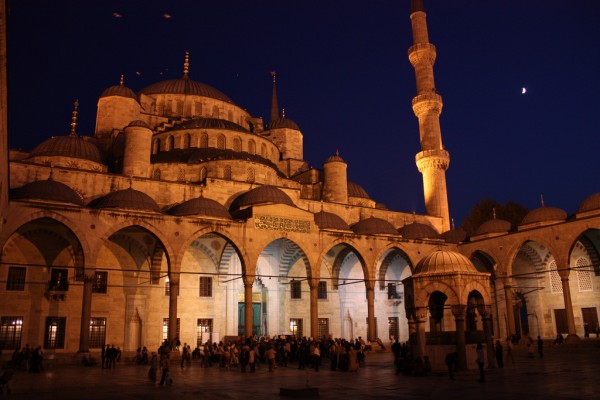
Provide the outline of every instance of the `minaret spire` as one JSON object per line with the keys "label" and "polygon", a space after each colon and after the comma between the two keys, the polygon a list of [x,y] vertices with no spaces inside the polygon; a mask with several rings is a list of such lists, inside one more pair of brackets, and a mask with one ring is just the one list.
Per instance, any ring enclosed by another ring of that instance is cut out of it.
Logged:
{"label": "minaret spire", "polygon": [[74,104],[74,109],[72,113],[72,121],[70,125],[71,125],[71,131],[69,136],[77,136],[76,132],[77,122],[78,109],[79,103],[77,99]]}
{"label": "minaret spire", "polygon": [[270,122],[273,122],[279,119],[278,103],[277,99],[276,84],[276,72],[272,70],[271,74],[273,83],[272,96],[272,101],[270,118]]}
{"label": "minaret spire", "polygon": [[429,41],[425,10],[423,4],[423,0],[411,0],[411,18],[413,38],[413,44],[408,51],[409,59],[415,70],[417,91],[417,95],[412,101],[413,110],[419,122],[421,151],[416,156],[416,164],[423,177],[425,204],[427,214],[442,218],[442,231],[450,230],[450,222],[445,172],[448,168],[450,160],[450,156],[443,146],[439,118],[443,105],[442,98],[438,93],[435,86],[433,67],[436,57],[436,48]]}
{"label": "minaret spire", "polygon": [[184,78],[186,78],[188,77],[189,67],[189,58],[190,52],[188,51],[185,52],[184,67],[184,71],[183,69],[184,74]]}

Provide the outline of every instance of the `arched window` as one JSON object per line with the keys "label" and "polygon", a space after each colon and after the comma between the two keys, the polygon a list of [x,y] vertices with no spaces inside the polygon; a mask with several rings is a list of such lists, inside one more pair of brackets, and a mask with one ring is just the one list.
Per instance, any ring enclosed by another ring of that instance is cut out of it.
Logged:
{"label": "arched window", "polygon": [[239,137],[235,137],[233,140],[233,150],[239,152],[241,152],[241,140]]}
{"label": "arched window", "polygon": [[202,133],[200,136],[200,140],[199,147],[202,148],[207,148],[208,146],[208,136],[206,133]]}
{"label": "arched window", "polygon": [[254,140],[250,140],[248,143],[248,153],[253,154],[255,154],[256,150],[255,151],[256,146]]}
{"label": "arched window", "polygon": [[267,149],[266,144],[262,143],[261,146],[261,156],[266,158],[267,156]]}
{"label": "arched window", "polygon": [[248,168],[247,173],[247,177],[246,181],[250,183],[256,182],[255,181],[255,172],[253,168]]}
{"label": "arched window", "polygon": [[182,147],[183,149],[187,149],[190,148],[191,138],[189,133],[186,133],[183,137],[183,143]]}
{"label": "arched window", "polygon": [[161,177],[161,173],[160,169],[155,169],[153,174],[153,178],[156,179],[160,179]]}
{"label": "arched window", "polygon": [[593,291],[592,276],[592,271],[591,264],[590,260],[585,257],[579,257],[576,263],[576,267],[578,282],[579,290],[580,292],[589,291]]}
{"label": "arched window", "polygon": [[200,101],[196,101],[194,104],[194,115],[197,116],[201,116],[202,114],[202,104]]}
{"label": "arched window", "polygon": [[169,136],[167,139],[167,143],[166,150],[170,150],[169,151],[174,149],[174,140],[173,136]]}
{"label": "arched window", "polygon": [[217,148],[221,149],[225,149],[226,147],[226,140],[225,136],[221,134],[217,138]]}
{"label": "arched window", "polygon": [[212,115],[213,118],[219,118],[219,110],[217,106],[213,106],[213,110]]}
{"label": "arched window", "polygon": [[199,181],[204,181],[207,177],[207,169],[206,167],[202,167],[199,172]]}
{"label": "arched window", "polygon": [[176,115],[180,116],[183,115],[183,102],[181,101],[177,101],[176,104]]}
{"label": "arched window", "polygon": [[154,142],[153,154],[157,154],[161,149],[161,141],[160,139],[156,139]]}
{"label": "arched window", "polygon": [[233,115],[232,111],[229,111],[228,114],[228,119],[229,121],[233,121]]}
{"label": "arched window", "polygon": [[231,167],[228,165],[226,165],[223,170],[223,179],[227,180],[231,180]]}
{"label": "arched window", "polygon": [[551,293],[561,293],[563,292],[561,279],[557,269],[556,261],[554,260],[549,264],[551,287]]}
{"label": "arched window", "polygon": [[165,115],[171,115],[172,113],[172,100],[167,100],[164,112],[165,110]]}
{"label": "arched window", "polygon": [[180,168],[178,172],[177,181],[182,182],[186,181],[185,180],[185,170],[182,168]]}

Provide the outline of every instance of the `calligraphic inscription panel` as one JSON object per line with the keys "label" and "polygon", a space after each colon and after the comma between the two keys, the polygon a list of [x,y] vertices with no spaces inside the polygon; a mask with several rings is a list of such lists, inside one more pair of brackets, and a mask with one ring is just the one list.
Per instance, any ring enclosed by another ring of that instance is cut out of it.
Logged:
{"label": "calligraphic inscription panel", "polygon": [[286,232],[309,233],[311,228],[311,221],[289,218],[263,215],[256,215],[254,218],[255,229],[271,230],[282,231]]}

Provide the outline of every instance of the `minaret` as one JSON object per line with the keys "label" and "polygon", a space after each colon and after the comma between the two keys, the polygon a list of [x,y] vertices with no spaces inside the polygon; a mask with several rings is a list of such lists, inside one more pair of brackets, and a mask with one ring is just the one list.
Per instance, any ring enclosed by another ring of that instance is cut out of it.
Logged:
{"label": "minaret", "polygon": [[7,109],[7,64],[6,51],[7,53],[6,20],[7,16],[6,11],[6,2],[2,1],[0,5],[0,233],[2,233],[9,207],[8,206],[9,198],[8,194],[9,188],[9,157],[8,140]]}
{"label": "minaret", "polygon": [[450,223],[445,172],[448,168],[450,160],[449,153],[443,148],[439,118],[443,104],[441,96],[436,92],[434,79],[433,68],[436,57],[436,47],[429,42],[425,11],[423,5],[423,0],[411,0],[411,18],[413,38],[413,45],[408,52],[409,59],[415,70],[416,77],[417,95],[412,101],[413,110],[419,122],[421,151],[416,156],[417,169],[423,174],[424,193],[426,214],[442,218],[442,231],[450,230]]}
{"label": "minaret", "polygon": [[277,97],[276,86],[276,73],[274,70],[271,74],[273,82],[272,95],[272,100],[270,117],[270,121],[271,123],[279,119],[279,113]]}

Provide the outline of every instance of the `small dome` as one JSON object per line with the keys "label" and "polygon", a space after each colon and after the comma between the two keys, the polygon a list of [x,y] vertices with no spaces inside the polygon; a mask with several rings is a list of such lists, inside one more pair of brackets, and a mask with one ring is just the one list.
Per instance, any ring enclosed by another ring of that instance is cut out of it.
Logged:
{"label": "small dome", "polygon": [[204,216],[218,218],[231,219],[231,216],[226,208],[215,200],[202,197],[195,198],[176,205],[170,208],[167,213],[176,216],[192,216],[190,215]]}
{"label": "small dome", "polygon": [[55,181],[51,177],[50,179],[31,182],[19,188],[11,190],[11,199],[15,200],[22,199],[31,199],[55,201],[59,202],[70,203],[78,205],[83,205],[83,201],[80,195],[74,190],[65,184]]}
{"label": "small dome", "polygon": [[141,127],[149,129],[151,129],[146,122],[145,122],[141,120],[134,120],[127,125],[127,127]]}
{"label": "small dome", "polygon": [[261,204],[285,204],[291,206],[295,205],[288,195],[281,190],[273,186],[265,185],[253,189],[241,195],[234,200],[230,209],[234,210],[249,206]]}
{"label": "small dome", "polygon": [[370,199],[370,197],[366,191],[359,185],[354,182],[350,181],[347,182],[348,192],[348,196],[350,197],[354,197],[365,198]]}
{"label": "small dome", "polygon": [[270,122],[267,127],[268,130],[273,129],[280,129],[284,128],[287,129],[291,129],[300,131],[300,129],[298,125],[293,121],[287,118],[283,117]]}
{"label": "small dome", "polygon": [[139,93],[148,95],[157,94],[172,94],[191,95],[207,97],[231,103],[233,103],[233,101],[220,91],[208,85],[192,80],[185,76],[185,77],[178,79],[167,80],[155,83],[141,90]]}
{"label": "small dome", "polygon": [[398,235],[398,232],[391,223],[383,219],[373,217],[369,217],[358,222],[351,227],[356,234],[367,235],[377,234]]}
{"label": "small dome", "polygon": [[115,96],[130,98],[135,99],[133,100],[139,101],[138,97],[133,90],[123,85],[115,85],[106,89],[101,93],[100,98]]}
{"label": "small dome", "polygon": [[492,219],[485,222],[476,229],[475,236],[480,235],[496,233],[506,233],[511,230],[512,226],[510,222],[502,219]]}
{"label": "small dome", "polygon": [[181,123],[174,126],[165,130],[165,132],[170,131],[184,130],[191,129],[219,129],[235,131],[246,133],[249,133],[249,131],[243,127],[237,124],[230,121],[221,119],[213,118],[207,118],[199,117]]}
{"label": "small dome", "polygon": [[398,230],[401,235],[406,239],[411,239],[415,240],[422,239],[440,239],[441,235],[434,230],[431,226],[421,223],[413,222],[402,227]]}
{"label": "small dome", "polygon": [[321,211],[314,214],[314,221],[317,226],[321,229],[351,230],[349,226],[342,218],[335,214],[329,212]]}
{"label": "small dome", "polygon": [[596,210],[600,210],[600,192],[587,197],[587,198],[582,201],[577,210],[577,213],[582,213]]}
{"label": "small dome", "polygon": [[563,210],[558,208],[542,206],[542,207],[536,209],[529,212],[523,219],[520,226],[537,223],[548,222],[561,222],[567,220],[567,213]]}
{"label": "small dome", "polygon": [[458,244],[459,243],[464,242],[466,241],[468,236],[467,232],[461,229],[452,229],[450,230],[445,232],[441,234],[442,238],[448,243]]}
{"label": "small dome", "polygon": [[157,204],[151,197],[144,193],[130,188],[127,189],[115,191],[108,194],[93,201],[89,204],[92,207],[101,209],[108,208],[118,208],[139,210],[161,212],[160,208]]}
{"label": "small dome", "polygon": [[101,164],[104,164],[104,157],[98,148],[93,142],[84,139],[75,135],[69,135],[67,136],[58,136],[50,138],[39,145],[32,151],[31,156],[45,157],[52,156],[58,156],[85,159]]}
{"label": "small dome", "polygon": [[414,275],[421,274],[437,274],[460,273],[474,273],[478,272],[472,262],[465,256],[459,253],[450,251],[439,250],[433,252],[425,257],[416,265]]}
{"label": "small dome", "polygon": [[335,154],[327,158],[328,159],[324,162],[326,163],[331,162],[340,162],[345,163],[345,162],[339,154]]}

